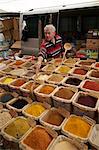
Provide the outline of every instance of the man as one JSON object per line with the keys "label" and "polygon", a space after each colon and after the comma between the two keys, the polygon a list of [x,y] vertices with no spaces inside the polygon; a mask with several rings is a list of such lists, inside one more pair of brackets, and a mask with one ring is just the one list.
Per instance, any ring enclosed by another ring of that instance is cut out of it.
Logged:
{"label": "man", "polygon": [[36,71],[38,71],[40,69],[42,61],[45,59],[51,58],[55,58],[60,57],[63,51],[63,49],[62,38],[58,35],[56,35],[56,31],[55,27],[51,24],[47,25],[44,27],[44,32],[45,38],[41,44],[40,49],[40,51],[38,55],[38,61],[36,65]]}

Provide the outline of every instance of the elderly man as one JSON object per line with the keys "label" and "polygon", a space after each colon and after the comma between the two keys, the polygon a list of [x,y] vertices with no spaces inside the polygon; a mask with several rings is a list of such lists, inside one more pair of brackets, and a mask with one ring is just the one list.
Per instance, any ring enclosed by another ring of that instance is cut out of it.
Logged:
{"label": "elderly man", "polygon": [[44,32],[45,38],[42,42],[40,47],[40,51],[38,57],[38,61],[36,65],[36,69],[39,70],[41,66],[42,61],[45,59],[51,58],[55,58],[60,57],[63,51],[63,49],[62,38],[58,35],[56,35],[56,31],[55,27],[51,24],[47,25],[44,27]]}

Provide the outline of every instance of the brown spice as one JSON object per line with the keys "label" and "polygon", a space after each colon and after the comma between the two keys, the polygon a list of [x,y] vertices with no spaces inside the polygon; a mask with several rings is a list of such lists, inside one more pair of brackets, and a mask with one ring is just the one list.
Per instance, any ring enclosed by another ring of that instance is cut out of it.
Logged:
{"label": "brown spice", "polygon": [[70,100],[74,94],[74,92],[72,90],[64,88],[62,88],[58,90],[55,94],[56,97],[57,95],[57,97],[65,99]]}
{"label": "brown spice", "polygon": [[23,142],[30,147],[35,150],[46,150],[48,146],[52,140],[52,138],[47,132],[45,129],[38,127],[37,127],[27,136],[26,140],[25,138]]}
{"label": "brown spice", "polygon": [[83,69],[75,69],[74,72],[75,74],[79,74],[84,75],[88,72],[87,71]]}
{"label": "brown spice", "polygon": [[99,71],[92,71],[91,76],[94,77],[99,78]]}
{"label": "brown spice", "polygon": [[50,124],[58,126],[61,125],[62,121],[63,123],[64,118],[59,112],[55,110],[51,110],[48,114],[49,115],[45,118],[47,119],[44,119],[44,121]]}

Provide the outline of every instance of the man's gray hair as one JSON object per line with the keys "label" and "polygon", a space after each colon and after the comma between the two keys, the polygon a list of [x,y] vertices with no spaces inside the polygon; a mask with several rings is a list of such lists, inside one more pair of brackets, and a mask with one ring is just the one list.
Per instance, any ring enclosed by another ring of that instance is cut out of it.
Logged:
{"label": "man's gray hair", "polygon": [[50,31],[54,32],[56,31],[56,28],[51,24],[49,24],[44,27],[44,31],[48,30],[52,30]]}

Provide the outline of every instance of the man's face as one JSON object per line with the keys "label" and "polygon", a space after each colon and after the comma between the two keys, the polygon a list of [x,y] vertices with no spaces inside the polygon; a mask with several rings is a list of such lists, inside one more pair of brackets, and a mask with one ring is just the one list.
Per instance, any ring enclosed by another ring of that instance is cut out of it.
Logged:
{"label": "man's face", "polygon": [[52,40],[54,38],[55,34],[56,33],[49,29],[45,31],[44,30],[45,39],[48,41]]}

